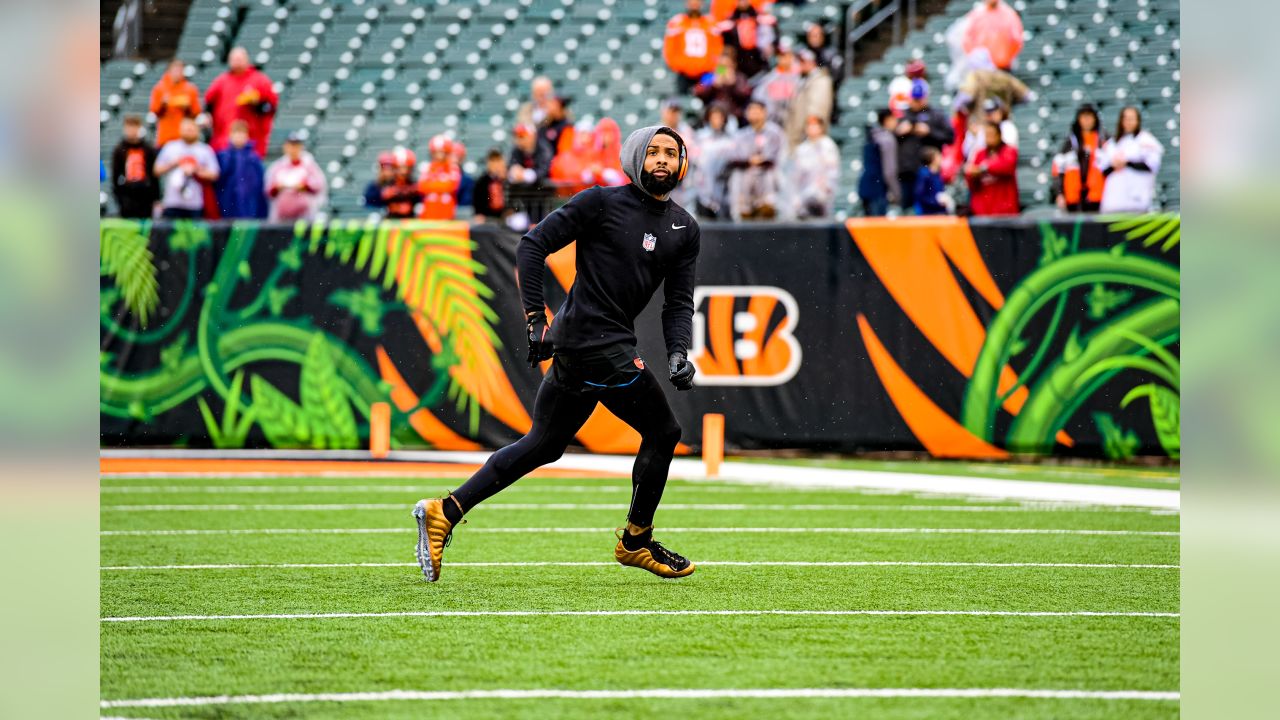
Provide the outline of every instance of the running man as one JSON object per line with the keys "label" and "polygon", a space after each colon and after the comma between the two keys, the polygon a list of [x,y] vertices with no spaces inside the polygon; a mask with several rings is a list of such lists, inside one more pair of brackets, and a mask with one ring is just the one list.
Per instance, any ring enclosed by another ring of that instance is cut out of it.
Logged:
{"label": "running man", "polygon": [[[695,369],[686,357],[691,337],[695,268],[700,242],[698,222],[668,197],[688,171],[687,151],[680,137],[668,127],[653,126],[634,131],[622,146],[620,161],[632,185],[584,189],[522,237],[517,252],[518,279],[528,330],[528,361],[533,368],[546,359],[553,360],[535,399],[532,428],[523,438],[493,454],[467,482],[443,499],[422,499],[412,511],[418,526],[417,557],[427,581],[439,580],[443,550],[454,528],[468,511],[535,469],[558,459],[599,402],[641,434],[642,442],[633,469],[633,492],[626,525],[618,534],[615,560],[669,579],[693,573],[694,564],[654,540],[652,526],[681,430],[657,381],[636,350],[634,321],[665,280],[662,320],[668,356],[669,381],[680,391],[691,389]],[[576,241],[576,278],[552,325],[543,300],[544,258]]]}

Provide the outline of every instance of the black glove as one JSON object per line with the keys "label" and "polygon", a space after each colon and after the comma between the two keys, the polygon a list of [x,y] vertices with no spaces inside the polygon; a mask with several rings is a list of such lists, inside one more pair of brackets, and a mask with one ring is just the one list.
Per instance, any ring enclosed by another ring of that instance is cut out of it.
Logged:
{"label": "black glove", "polygon": [[674,352],[669,357],[669,378],[674,387],[680,391],[686,391],[692,389],[695,370],[693,364],[688,361],[684,352]]}
{"label": "black glove", "polygon": [[536,368],[540,362],[551,359],[553,354],[553,345],[549,338],[550,329],[544,312],[539,311],[527,314],[528,349],[527,361],[531,368]]}

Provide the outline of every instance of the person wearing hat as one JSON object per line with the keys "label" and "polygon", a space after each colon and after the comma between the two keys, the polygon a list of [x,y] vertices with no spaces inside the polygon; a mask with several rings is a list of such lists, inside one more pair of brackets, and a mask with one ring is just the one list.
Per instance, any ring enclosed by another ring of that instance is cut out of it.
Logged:
{"label": "person wearing hat", "polygon": [[908,107],[899,120],[895,132],[898,137],[898,164],[901,206],[906,210],[914,210],[915,202],[914,191],[917,175],[923,159],[922,150],[926,147],[941,149],[955,141],[955,135],[946,114],[929,105],[929,85],[924,79],[913,80]]}
{"label": "person wearing hat", "polygon": [[909,107],[912,87],[915,80],[927,80],[927,66],[921,59],[913,59],[906,64],[903,75],[896,76],[888,85],[889,106],[895,117],[901,117]]}
{"label": "person wearing hat", "polygon": [[423,197],[419,218],[431,220],[453,220],[456,214],[457,202],[456,196],[461,180],[461,171],[452,158],[453,142],[446,135],[436,135],[429,142],[430,161],[419,181],[419,189]]}
{"label": "person wearing hat", "polygon": [[300,132],[292,132],[286,138],[282,147],[283,155],[268,167],[266,177],[267,194],[271,201],[270,220],[277,221],[312,220],[326,200],[327,183],[323,171],[310,153],[305,151],[305,138]]}
{"label": "person wearing hat", "polygon": [[[694,573],[694,564],[654,539],[654,522],[674,453],[682,432],[657,378],[637,350],[634,323],[661,285],[664,294],[661,317],[667,352],[662,365],[676,391],[691,390],[696,370],[687,355],[691,347],[695,269],[701,241],[698,221],[669,197],[687,173],[688,154],[681,138],[670,128],[652,125],[633,132],[621,147],[621,162],[631,184],[583,190],[525,234],[517,247],[517,268],[531,368],[546,370],[534,403],[531,428],[523,438],[493,454],[469,480],[443,498],[421,499],[412,510],[418,528],[417,558],[427,581],[440,579],[443,551],[464,514],[531,472],[559,458],[599,403],[637,431],[642,439],[633,469],[630,507],[614,548],[615,561],[669,579]],[[552,323],[543,295],[546,257],[576,241],[576,277]]]}
{"label": "person wearing hat", "polygon": [[1019,134],[1016,126],[1010,118],[1007,106],[999,99],[995,97],[988,97],[983,100],[981,108],[982,113],[981,120],[970,123],[970,127],[963,143],[963,150],[966,161],[971,161],[978,151],[986,145],[982,125],[994,125],[1000,129],[1003,144],[1007,145],[1015,149],[1019,147]]}
{"label": "person wearing hat", "polygon": [[376,166],[377,175],[366,187],[363,199],[364,205],[371,208],[386,208],[386,203],[382,193],[384,188],[394,183],[396,172],[394,154],[388,150],[378,154]]}
{"label": "person wearing hat", "polygon": [[769,120],[782,126],[786,121],[786,110],[794,97],[800,81],[800,76],[795,60],[795,51],[789,39],[784,37],[779,43],[774,68],[764,75],[756,85],[751,97],[764,103],[767,109]]}
{"label": "person wearing hat", "polygon": [[816,117],[820,119],[824,127],[829,124],[834,103],[834,88],[831,76],[826,68],[818,65],[816,54],[808,48],[802,48],[796,53],[800,78],[794,97],[787,107],[784,130],[790,151],[806,140],[806,128],[809,118]]}
{"label": "person wearing hat", "polygon": [[513,130],[514,146],[510,152],[508,164],[509,202],[517,217],[512,221],[518,230],[521,224],[536,223],[547,213],[551,196],[547,188],[554,153],[549,146],[541,142],[537,131],[533,126],[525,123],[518,123]]}
{"label": "person wearing hat", "polygon": [[386,209],[386,218],[391,219],[409,219],[415,217],[415,208],[423,199],[416,180],[417,172],[417,155],[409,148],[397,147],[390,153],[394,171],[394,178],[391,183],[382,188],[382,196]]}

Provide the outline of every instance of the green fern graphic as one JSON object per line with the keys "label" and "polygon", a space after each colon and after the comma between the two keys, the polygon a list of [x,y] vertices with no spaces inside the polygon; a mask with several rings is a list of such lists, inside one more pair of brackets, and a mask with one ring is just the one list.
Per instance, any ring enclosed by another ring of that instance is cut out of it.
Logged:
{"label": "green fern graphic", "polygon": [[110,276],[120,292],[127,309],[137,317],[141,326],[146,328],[150,316],[156,309],[159,303],[157,271],[153,255],[149,248],[149,223],[124,220],[103,220],[100,227],[100,276]]}

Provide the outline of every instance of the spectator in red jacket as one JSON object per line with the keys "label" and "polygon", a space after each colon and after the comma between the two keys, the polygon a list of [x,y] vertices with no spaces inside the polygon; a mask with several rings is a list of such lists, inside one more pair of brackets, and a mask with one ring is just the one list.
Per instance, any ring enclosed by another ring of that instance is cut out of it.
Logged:
{"label": "spectator in red jacket", "polygon": [[969,184],[971,211],[974,216],[1016,214],[1020,211],[1016,175],[1018,152],[1016,148],[1004,142],[999,126],[987,123],[983,129],[985,145],[965,167],[965,174]]}
{"label": "spectator in red jacket", "polygon": [[212,117],[212,131],[211,145],[216,152],[227,148],[231,123],[238,119],[246,121],[249,127],[250,137],[259,156],[265,158],[267,152],[272,123],[277,108],[278,98],[271,81],[266,75],[250,64],[248,52],[242,47],[233,48],[228,57],[228,71],[217,77],[206,91],[205,102]]}

